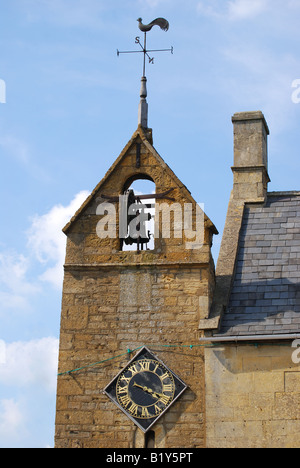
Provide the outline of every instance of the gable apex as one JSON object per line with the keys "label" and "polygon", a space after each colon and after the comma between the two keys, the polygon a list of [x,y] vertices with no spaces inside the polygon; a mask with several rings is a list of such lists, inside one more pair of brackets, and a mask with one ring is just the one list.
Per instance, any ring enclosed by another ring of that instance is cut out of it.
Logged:
{"label": "gable apex", "polygon": [[[63,231],[66,235],[70,229],[80,216],[87,208],[105,185],[116,171],[121,168],[122,164],[127,157],[133,145],[139,143],[144,146],[145,150],[156,160],[157,166],[160,166],[165,173],[172,179],[172,182],[179,190],[184,192],[186,197],[190,202],[195,203],[190,191],[188,189],[180,180],[155,149],[152,143],[152,129],[146,129],[139,125],[137,129],[123,149],[118,157],[109,169],[101,181],[97,185],[82,205],[63,229]],[[216,228],[205,214],[206,227],[212,230],[212,234],[219,234]],[[144,178],[143,168],[138,169],[134,166],[132,167],[136,170],[132,174],[133,180],[140,175]],[[149,173],[149,177],[156,185],[156,182]]]}

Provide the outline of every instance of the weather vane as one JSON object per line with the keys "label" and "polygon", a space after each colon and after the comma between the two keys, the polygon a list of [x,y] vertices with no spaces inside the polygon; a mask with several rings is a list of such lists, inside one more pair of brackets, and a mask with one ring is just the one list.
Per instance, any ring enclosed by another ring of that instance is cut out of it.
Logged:
{"label": "weather vane", "polygon": [[136,37],[135,42],[137,44],[141,47],[141,50],[133,51],[121,51],[117,50],[117,55],[123,54],[140,53],[144,53],[143,68],[143,75],[141,81],[140,102],[139,107],[138,120],[138,124],[144,128],[148,128],[148,104],[146,100],[147,94],[147,89],[146,85],[147,79],[145,75],[146,71],[146,56],[150,63],[154,64],[154,58],[149,55],[150,52],[165,52],[167,51],[173,53],[173,46],[169,49],[159,49],[153,50],[147,49],[147,33],[156,25],[160,27],[163,31],[168,31],[169,27],[169,23],[166,19],[162,18],[157,18],[147,25],[142,24],[142,18],[140,18],[136,21],[140,24],[138,26],[141,31],[144,32],[144,44],[143,46],[140,40],[140,37]]}
{"label": "weather vane", "polygon": [[138,18],[139,28],[144,34],[144,47],[142,44],[139,36],[136,37],[135,42],[137,44],[141,47],[141,50],[133,51],[121,51],[117,50],[117,55],[123,54],[138,53],[144,53],[143,70],[143,77],[145,77],[146,59],[146,55],[150,63],[154,64],[154,57],[150,57],[149,52],[171,52],[173,55],[173,47],[166,49],[157,49],[153,50],[149,49],[147,51],[147,33],[156,25],[160,27],[163,31],[168,31],[169,27],[169,23],[166,19],[162,18],[158,18],[153,21],[147,25],[142,24],[142,18]]}

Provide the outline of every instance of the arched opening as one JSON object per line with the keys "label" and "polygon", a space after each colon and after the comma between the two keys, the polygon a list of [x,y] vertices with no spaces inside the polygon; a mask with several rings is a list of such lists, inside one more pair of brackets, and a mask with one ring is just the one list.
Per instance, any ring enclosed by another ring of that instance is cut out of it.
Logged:
{"label": "arched opening", "polygon": [[144,189],[147,190],[147,181],[155,185],[153,179],[149,176],[146,174],[136,174],[127,179],[123,189],[124,192],[129,189],[131,185],[135,182],[138,182],[138,185],[140,189]]}
{"label": "arched opening", "polygon": [[131,251],[154,250],[154,227],[155,205],[155,198],[151,198],[151,195],[156,193],[155,184],[148,175],[140,175],[129,178],[124,187],[124,193],[121,198],[120,209],[121,213],[120,218],[120,230],[121,250],[126,251]]}

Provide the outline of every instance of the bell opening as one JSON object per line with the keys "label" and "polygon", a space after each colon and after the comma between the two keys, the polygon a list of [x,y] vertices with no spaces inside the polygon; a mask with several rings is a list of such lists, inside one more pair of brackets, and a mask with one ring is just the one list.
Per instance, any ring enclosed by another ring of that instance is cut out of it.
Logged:
{"label": "bell opening", "polygon": [[121,214],[120,218],[122,223],[120,229],[122,233],[120,241],[120,246],[122,251],[135,251],[154,250],[155,246],[154,232],[155,202],[155,198],[150,197],[156,193],[155,183],[144,178],[135,180],[127,187],[122,196],[122,202],[120,205]]}

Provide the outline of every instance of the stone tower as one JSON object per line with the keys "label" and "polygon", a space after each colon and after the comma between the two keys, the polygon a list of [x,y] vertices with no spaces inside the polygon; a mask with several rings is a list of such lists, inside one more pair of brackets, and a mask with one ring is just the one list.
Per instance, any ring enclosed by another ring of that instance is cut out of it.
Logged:
{"label": "stone tower", "polygon": [[[214,289],[214,265],[211,253],[212,239],[217,230],[193,199],[190,193],[153,147],[152,130],[140,124],[132,137],[103,179],[64,229],[67,241],[62,303],[56,421],[56,448],[141,448],[150,445],[160,448],[181,447],[201,447],[205,446],[204,385],[203,349],[199,344],[200,333],[199,322],[208,316]],[[178,400],[165,411],[149,432],[144,433],[104,392],[105,388],[134,356],[136,350],[146,345],[167,367],[184,381],[188,388]],[[155,185],[155,238],[152,250],[137,248],[132,251],[124,250],[120,223],[123,207],[122,200],[134,180],[151,180]]]}
{"label": "stone tower", "polygon": [[[152,130],[148,128],[147,80],[145,74],[146,32],[144,36],[144,64],[138,116],[138,128],[108,172],[64,229],[67,241],[62,303],[56,421],[56,448],[144,448],[205,447],[204,382],[204,353],[198,339],[203,335],[198,324],[208,316],[214,291],[215,277],[214,265],[211,253],[212,239],[217,230],[186,188],[153,147]],[[135,194],[132,184],[138,180],[151,181],[155,188],[150,194]],[[147,32],[156,24],[166,31],[169,25],[166,20],[158,19],[147,26],[140,25]]]}

